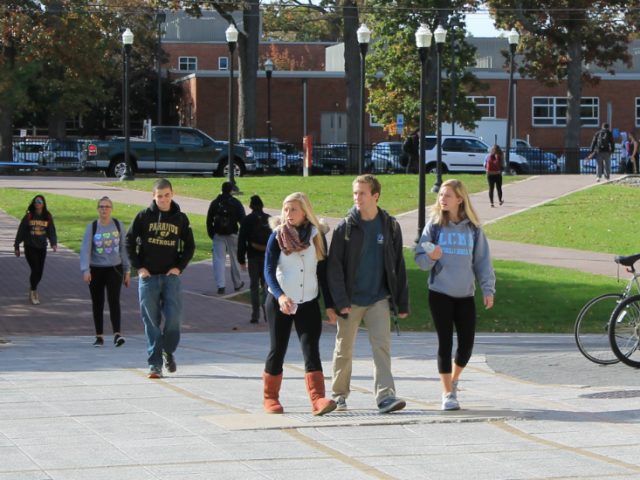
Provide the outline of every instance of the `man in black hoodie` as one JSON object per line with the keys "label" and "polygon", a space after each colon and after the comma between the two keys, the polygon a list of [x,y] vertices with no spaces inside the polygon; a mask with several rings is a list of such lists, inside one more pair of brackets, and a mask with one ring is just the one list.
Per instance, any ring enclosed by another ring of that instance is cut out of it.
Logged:
{"label": "man in black hoodie", "polygon": [[[131,265],[138,270],[140,308],[146,334],[149,369],[148,378],[161,378],[163,357],[166,370],[172,373],[177,370],[174,353],[179,343],[182,311],[182,299],[180,274],[184,271],[195,251],[195,244],[189,220],[173,200],[172,184],[167,179],[159,179],[153,185],[153,201],[150,207],[138,213],[126,234],[126,247]],[[164,328],[160,327],[164,315]]]}

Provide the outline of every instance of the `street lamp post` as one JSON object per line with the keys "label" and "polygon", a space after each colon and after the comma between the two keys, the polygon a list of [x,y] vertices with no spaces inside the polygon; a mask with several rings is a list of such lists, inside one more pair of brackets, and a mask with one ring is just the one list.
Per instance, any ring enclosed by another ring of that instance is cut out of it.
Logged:
{"label": "street lamp post", "polygon": [[230,55],[229,64],[229,84],[228,88],[229,92],[228,107],[229,105],[228,118],[228,181],[235,185],[234,170],[234,156],[233,152],[234,138],[234,110],[233,106],[234,90],[234,77],[234,53],[238,38],[239,33],[235,26],[231,23],[225,32],[226,38],[228,45]]}
{"label": "street lamp post", "polygon": [[122,40],[124,51],[124,87],[123,91],[124,95],[123,101],[124,141],[124,150],[125,170],[120,179],[122,181],[134,180],[133,172],[130,161],[130,125],[129,102],[129,76],[130,54],[132,47],[134,36],[130,29],[128,28],[122,33]]}
{"label": "street lamp post", "polygon": [[272,135],[271,110],[271,82],[272,74],[274,67],[273,61],[269,57],[264,63],[264,69],[266,74],[267,82],[267,126],[268,148],[268,152],[267,165],[271,165],[271,161],[272,147],[271,143]]}
{"label": "street lamp post", "polygon": [[436,166],[436,180],[432,188],[432,192],[438,193],[442,183],[442,149],[441,145],[442,137],[441,98],[441,60],[443,45],[446,39],[446,30],[439,24],[434,33],[437,49],[437,63],[436,104],[436,145],[437,149]]}
{"label": "street lamp post", "polygon": [[357,31],[357,37],[360,48],[361,57],[360,82],[360,121],[359,144],[358,167],[358,174],[362,174],[364,168],[365,156],[364,147],[365,149],[365,75],[366,67],[365,63],[368,46],[371,36],[371,32],[363,22]]}
{"label": "street lamp post", "polygon": [[507,175],[511,173],[510,164],[510,153],[512,132],[511,132],[513,120],[513,102],[514,79],[514,59],[516,50],[519,40],[519,33],[513,28],[508,34],[507,38],[508,38],[510,53],[510,71],[508,89],[508,102],[507,106],[508,110],[507,115],[506,145],[505,150],[505,161],[504,170]]}
{"label": "street lamp post", "polygon": [[158,27],[157,36],[158,34],[156,51],[157,73],[157,125],[162,125],[162,83],[161,60],[161,48],[162,26],[166,20],[166,14],[163,12],[157,12],[155,17]]}
{"label": "street lamp post", "polygon": [[417,239],[419,240],[426,222],[425,212],[426,204],[426,188],[425,143],[425,106],[426,88],[425,84],[426,76],[426,62],[432,39],[432,33],[424,22],[416,31],[415,36],[416,45],[419,51],[419,56],[421,64],[420,81],[420,106],[419,129],[419,200],[418,223],[418,235]]}

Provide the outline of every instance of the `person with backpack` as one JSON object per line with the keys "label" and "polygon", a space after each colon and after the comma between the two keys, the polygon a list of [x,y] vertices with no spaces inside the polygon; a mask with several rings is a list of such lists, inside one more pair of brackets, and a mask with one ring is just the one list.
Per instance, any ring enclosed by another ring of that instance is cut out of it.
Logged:
{"label": "person with backpack", "polygon": [[615,149],[615,145],[612,133],[609,128],[609,124],[605,122],[602,125],[602,129],[597,132],[593,137],[590,149],[591,153],[587,158],[590,159],[595,156],[597,161],[596,172],[597,182],[599,182],[603,174],[606,180],[609,180],[611,167],[611,155]]}
{"label": "person with backpack", "polygon": [[251,213],[241,221],[238,237],[237,259],[242,270],[247,270],[247,258],[250,284],[252,311],[250,323],[258,323],[260,315],[260,291],[264,289],[264,262],[267,243],[272,231],[269,222],[270,215],[263,211],[263,203],[259,195],[253,195],[250,200]]}
{"label": "person with backpack", "polygon": [[[481,288],[485,309],[493,308],[496,278],[492,265],[488,242],[480,226],[480,222],[472,205],[466,188],[461,181],[450,179],[443,183],[438,193],[437,200],[431,208],[431,217],[424,229],[416,246],[414,257],[419,268],[430,272],[428,279],[428,301],[438,340],[437,362],[442,388],[442,410],[456,410],[460,408],[457,396],[459,378],[471,357],[474,343],[476,324],[476,314],[474,294],[476,280]],[[453,332],[455,326],[457,337],[457,348],[454,361],[452,366]]]}
{"label": "person with backpack", "polygon": [[382,185],[374,175],[367,174],[356,177],[352,184],[353,206],[346,218],[340,221],[333,233],[328,261],[328,283],[334,305],[333,322],[337,321],[336,340],[333,357],[332,396],[336,401],[338,410],[347,410],[347,397],[350,393],[354,347],[361,321],[367,328],[374,361],[373,380],[375,400],[379,413],[385,414],[404,409],[406,401],[396,396],[395,384],[391,370],[391,313],[405,319],[409,313],[409,289],[403,253],[402,232],[396,219],[378,206]]}
{"label": "person with backpack", "polygon": [[229,254],[231,273],[231,278],[236,292],[245,286],[240,276],[240,269],[237,257],[237,236],[239,229],[239,224],[245,216],[245,211],[241,202],[232,196],[233,184],[227,181],[222,184],[221,193],[210,204],[207,215],[206,225],[208,234],[213,242],[212,250],[213,256],[212,260],[214,276],[217,288],[217,292],[220,296],[226,292],[225,265],[225,257]]}
{"label": "person with backpack", "polygon": [[502,150],[498,145],[494,145],[491,149],[489,153],[485,158],[484,163],[484,167],[486,172],[489,189],[489,198],[491,207],[495,207],[494,200],[494,188],[497,190],[499,203],[501,205],[503,204],[502,183],[502,173],[504,161],[504,156]]}
{"label": "person with backpack", "polygon": [[116,347],[120,347],[126,342],[121,333],[121,314],[120,299],[121,285],[130,286],[130,273],[129,262],[124,245],[125,232],[122,223],[112,216],[113,204],[109,197],[103,196],[98,202],[98,219],[91,222],[87,225],[80,250],[80,268],[84,281],[88,284],[91,296],[93,316],[96,338],[92,346],[99,347],[104,346],[103,329],[103,314],[106,290],[112,328],[114,337],[113,342]]}
{"label": "person with backpack", "polygon": [[53,251],[57,252],[57,237],[53,217],[47,208],[46,201],[43,195],[37,195],[31,200],[26,213],[19,224],[14,243],[14,252],[16,257],[20,257],[20,244],[24,242],[24,254],[31,271],[29,296],[30,302],[34,305],[39,305],[40,301],[37,288],[42,278],[43,274],[47,250],[47,238]]}

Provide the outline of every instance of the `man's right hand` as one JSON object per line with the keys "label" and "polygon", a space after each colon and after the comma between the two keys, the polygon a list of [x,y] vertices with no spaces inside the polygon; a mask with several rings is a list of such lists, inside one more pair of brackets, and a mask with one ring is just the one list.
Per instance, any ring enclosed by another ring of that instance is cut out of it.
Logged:
{"label": "man's right hand", "polygon": [[151,276],[150,272],[147,269],[143,267],[139,269],[138,270],[138,274],[140,278],[147,278]]}
{"label": "man's right hand", "polygon": [[16,257],[20,257],[20,249],[18,248],[16,248],[14,252]]}

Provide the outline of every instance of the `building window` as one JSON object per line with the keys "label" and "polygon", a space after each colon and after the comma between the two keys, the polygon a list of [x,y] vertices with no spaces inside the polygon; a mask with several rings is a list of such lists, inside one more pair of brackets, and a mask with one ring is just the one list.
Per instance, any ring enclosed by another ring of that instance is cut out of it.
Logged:
{"label": "building window", "polygon": [[489,69],[493,68],[493,57],[489,56],[484,56],[486,57],[476,57],[475,62],[476,60],[475,68],[482,69]]}
{"label": "building window", "polygon": [[476,106],[480,111],[483,118],[496,118],[496,96],[467,96],[467,100],[474,102]]}
{"label": "building window", "polygon": [[374,115],[370,114],[369,115],[369,126],[374,127],[383,127],[383,125],[379,123],[377,119]]}
{"label": "building window", "polygon": [[229,58],[227,57],[218,57],[218,70],[222,70],[227,71],[229,68]]}
{"label": "building window", "polygon": [[[532,120],[533,126],[566,126],[567,108],[567,97],[532,97]],[[599,116],[599,97],[583,97],[581,100],[580,113],[582,126],[597,127]]]}
{"label": "building window", "polygon": [[178,67],[180,71],[196,71],[197,69],[197,57],[179,57],[179,63]]}
{"label": "building window", "polygon": [[640,97],[636,97],[635,104],[635,125],[636,127],[640,127]]}

